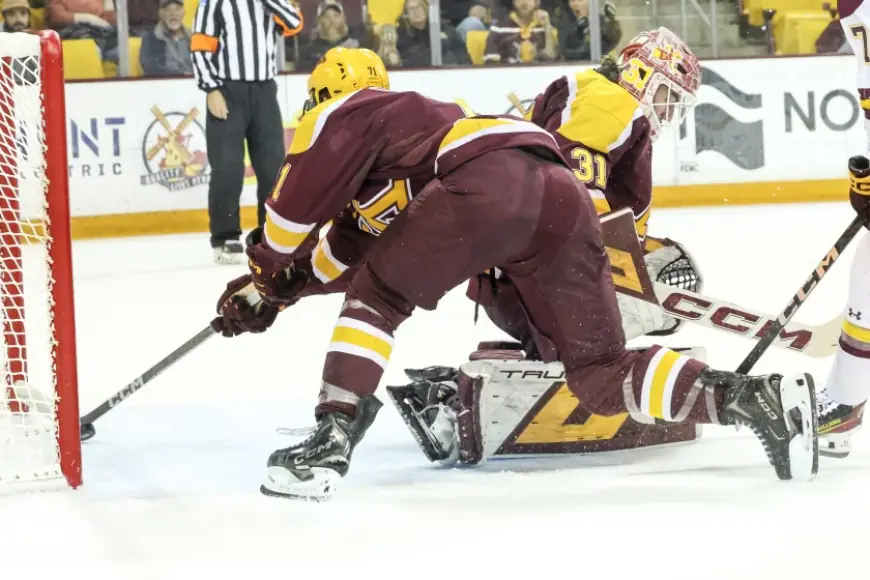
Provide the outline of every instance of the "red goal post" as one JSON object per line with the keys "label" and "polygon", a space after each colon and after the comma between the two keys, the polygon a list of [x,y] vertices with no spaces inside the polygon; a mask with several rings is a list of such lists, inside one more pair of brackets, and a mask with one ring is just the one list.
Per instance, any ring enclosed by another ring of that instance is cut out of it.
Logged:
{"label": "red goal post", "polygon": [[5,484],[18,484],[38,488],[64,482],[74,488],[82,483],[81,450],[77,388],[76,340],[72,275],[71,242],[62,43],[54,30],[35,33],[0,33],[0,318],[3,338],[2,359],[3,383],[0,387],[0,493],[10,487]]}

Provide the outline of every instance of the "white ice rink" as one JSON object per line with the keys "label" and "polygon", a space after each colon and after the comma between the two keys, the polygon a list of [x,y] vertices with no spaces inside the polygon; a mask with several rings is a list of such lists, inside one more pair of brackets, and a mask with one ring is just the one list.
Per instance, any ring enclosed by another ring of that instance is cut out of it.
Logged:
{"label": "white ice rink", "polygon": [[[289,442],[275,428],[310,426],[319,383],[320,365],[341,299],[336,296],[308,299],[282,315],[268,334],[227,339],[217,336],[95,424],[98,435],[84,446],[84,486],[78,491],[0,497],[0,579],[323,579],[380,578],[465,580],[521,578],[745,580],[749,579],[870,578],[870,436],[862,436],[848,460],[823,460],[817,480],[809,484],[779,482],[751,432],[707,427],[702,441],[678,447],[549,461],[498,461],[479,468],[438,469],[425,460],[380,387],[385,408],[354,457],[353,468],[330,503],[309,504],[264,497],[258,491],[268,454]],[[213,265],[205,234],[75,243],[74,256],[81,408],[87,411],[204,327],[213,316],[214,304],[225,283],[246,268]],[[854,215],[846,203],[655,211],[650,233],[680,240],[700,263],[707,294],[777,314]],[[419,312],[400,329],[385,384],[405,384],[402,368],[461,363],[479,340],[501,337],[487,321],[472,324],[473,306],[460,289],[445,297],[438,312]],[[666,345],[706,345],[712,366],[733,370],[753,344],[716,331],[687,327]],[[795,319],[810,323],[826,322],[843,307],[851,252],[847,253]],[[755,368],[757,372],[810,370],[823,383],[830,362],[772,349]]]}

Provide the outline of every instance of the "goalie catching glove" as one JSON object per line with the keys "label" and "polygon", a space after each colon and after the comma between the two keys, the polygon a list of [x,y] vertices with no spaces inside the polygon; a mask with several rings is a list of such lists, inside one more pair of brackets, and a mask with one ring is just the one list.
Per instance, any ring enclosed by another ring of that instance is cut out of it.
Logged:
{"label": "goalie catching glove", "polygon": [[[644,259],[650,278],[657,282],[681,289],[697,293],[701,292],[703,283],[699,270],[691,256],[682,245],[668,238],[660,239],[647,236],[645,244],[646,251]],[[684,321],[668,316],[665,320],[665,326],[661,329],[646,333],[650,336],[667,336],[675,333],[681,326]]]}

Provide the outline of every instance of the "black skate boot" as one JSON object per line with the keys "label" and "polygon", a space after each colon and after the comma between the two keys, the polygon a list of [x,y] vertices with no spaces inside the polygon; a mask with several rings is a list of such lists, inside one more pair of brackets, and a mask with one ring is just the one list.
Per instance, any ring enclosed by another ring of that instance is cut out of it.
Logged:
{"label": "black skate boot", "polygon": [[405,373],[413,383],[402,386],[387,386],[387,392],[403,419],[426,456],[431,461],[449,461],[455,450],[454,432],[458,386],[456,382],[457,370],[450,367],[433,366],[422,369],[406,369]]}
{"label": "black skate boot", "polygon": [[865,403],[854,405],[841,404],[834,401],[829,397],[827,391],[823,390],[817,396],[817,400],[819,419],[820,455],[827,457],[844,458],[848,456],[852,447],[852,439],[862,425]]}
{"label": "black skate boot", "polygon": [[760,440],[769,459],[780,479],[812,480],[818,471],[818,428],[814,386],[811,375],[805,374],[785,378],[777,374],[755,377],[747,377],[730,373],[706,371],[700,376],[705,382],[709,380],[730,387],[726,390],[724,410],[722,414],[723,423],[731,425],[744,425],[750,428]]}
{"label": "black skate boot", "polygon": [[364,397],[358,404],[355,417],[336,411],[322,415],[312,435],[302,442],[273,452],[267,461],[267,478],[259,490],[266,495],[315,501],[322,501],[331,497],[339,480],[347,474],[352,454],[370,426],[382,404],[375,396]]}

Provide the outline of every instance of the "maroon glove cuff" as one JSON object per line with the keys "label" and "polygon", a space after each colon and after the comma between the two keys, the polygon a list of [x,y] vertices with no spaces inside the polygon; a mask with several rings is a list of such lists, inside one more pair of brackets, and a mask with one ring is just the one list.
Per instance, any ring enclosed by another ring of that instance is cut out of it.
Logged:
{"label": "maroon glove cuff", "polygon": [[311,272],[305,270],[298,265],[288,256],[271,249],[262,239],[261,229],[257,228],[249,234],[248,239],[249,244],[246,250],[252,281],[256,289],[266,302],[287,306],[294,303],[298,300],[300,292],[306,287],[311,279]]}
{"label": "maroon glove cuff", "polygon": [[249,303],[246,297],[236,294],[252,283],[251,275],[244,275],[229,282],[217,303],[217,311],[219,316],[212,320],[211,325],[214,330],[226,337],[232,337],[247,332],[256,333],[263,332],[271,326],[282,307],[261,302],[254,306]]}
{"label": "maroon glove cuff", "polygon": [[[850,187],[850,204],[859,216],[863,216],[866,220],[870,220],[870,160],[862,156],[856,156],[849,159]],[[866,222],[864,227],[868,227]]]}

